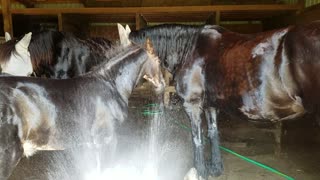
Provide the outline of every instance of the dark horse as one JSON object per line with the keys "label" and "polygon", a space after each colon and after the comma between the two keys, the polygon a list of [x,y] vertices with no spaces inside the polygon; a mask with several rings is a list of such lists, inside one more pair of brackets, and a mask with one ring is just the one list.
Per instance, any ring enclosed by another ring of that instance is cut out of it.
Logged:
{"label": "dark horse", "polygon": [[[154,46],[155,52],[162,62],[162,66],[173,74],[178,95],[184,100],[184,108],[191,121],[194,150],[194,158],[195,166],[200,176],[205,177],[209,175],[219,176],[223,171],[223,166],[219,148],[217,117],[219,110],[231,112],[241,112],[251,119],[266,119],[277,121],[298,118],[307,112],[320,113],[320,60],[319,56],[320,50],[320,22],[316,21],[305,25],[298,25],[276,30],[249,35],[235,33],[218,26],[211,26],[161,25],[130,33],[130,40],[136,43],[143,43],[146,37],[150,38]],[[211,161],[205,163],[204,152],[204,141],[201,135],[202,113],[206,117],[208,128],[208,134],[211,144]]]}
{"label": "dark horse", "polygon": [[128,112],[128,99],[133,89],[137,84],[139,80],[143,77],[151,81],[158,91],[163,90],[165,86],[161,71],[159,60],[148,52],[152,49],[147,47],[147,51],[135,45],[131,45],[126,48],[114,49],[110,55],[111,59],[102,63],[92,71],[84,75],[74,78],[61,80],[40,78],[24,77],[0,77],[0,120],[0,180],[6,180],[23,155],[30,156],[38,150],[49,150],[62,149],[81,144],[90,143],[96,145],[110,144],[116,142],[116,136],[114,132],[117,125],[126,120]]}
{"label": "dark horse", "polygon": [[[104,56],[105,52],[113,46],[111,42],[104,38],[94,38],[82,39],[77,37],[72,34],[63,32],[45,30],[47,31],[33,32],[32,37],[28,49],[30,54],[28,59],[24,58],[24,61],[31,60],[32,68],[36,76],[45,76],[51,78],[65,79],[77,76],[89,71],[93,66],[97,65],[105,60]],[[0,45],[0,65],[7,63],[9,62],[13,52],[19,54],[15,48],[15,46],[23,37],[10,40],[5,43]],[[20,75],[20,72],[16,72],[11,70],[8,74],[16,75]],[[15,62],[12,66],[18,63]],[[29,74],[25,74],[26,77]]]}

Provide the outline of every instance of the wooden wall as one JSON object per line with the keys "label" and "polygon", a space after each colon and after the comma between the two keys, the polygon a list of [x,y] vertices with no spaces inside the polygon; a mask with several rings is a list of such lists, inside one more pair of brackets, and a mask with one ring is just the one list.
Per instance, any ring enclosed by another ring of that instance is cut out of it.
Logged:
{"label": "wooden wall", "polygon": [[286,26],[298,24],[304,24],[313,21],[320,20],[320,4],[318,4],[311,7],[306,8],[302,11],[300,13],[296,13],[289,15],[285,16],[281,16],[265,20],[263,23],[263,30],[268,30],[272,29],[279,28]]}

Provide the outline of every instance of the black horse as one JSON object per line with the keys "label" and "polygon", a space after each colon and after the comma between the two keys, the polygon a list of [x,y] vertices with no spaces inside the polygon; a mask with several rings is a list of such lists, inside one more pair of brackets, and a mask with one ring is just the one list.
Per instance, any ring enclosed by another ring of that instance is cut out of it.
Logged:
{"label": "black horse", "polygon": [[[129,39],[136,43],[143,43],[148,36],[153,43],[156,55],[160,58],[162,66],[173,74],[178,95],[184,100],[184,107],[191,121],[194,150],[194,158],[195,166],[200,176],[205,178],[209,175],[219,176],[223,171],[223,166],[219,146],[217,123],[217,117],[219,110],[235,113],[239,112],[252,119],[266,119],[277,121],[298,118],[307,112],[320,113],[320,93],[320,61],[319,57],[320,47],[320,22],[316,21],[305,25],[299,25],[257,34],[247,35],[235,33],[218,26],[163,25],[151,27],[130,33]],[[204,156],[204,141],[201,134],[202,113],[206,117],[208,128],[208,134],[211,144],[211,160],[206,164]]]}
{"label": "black horse", "polygon": [[[33,32],[32,37],[29,45],[27,46],[29,51],[29,57],[24,58],[25,63],[30,63],[31,60],[32,68],[36,76],[45,76],[49,78],[54,78],[63,79],[75,77],[89,71],[93,66],[97,65],[105,60],[104,55],[113,45],[110,41],[104,38],[97,38],[99,37],[83,39],[77,37],[72,34],[63,32],[45,30],[47,31]],[[2,67],[4,64],[9,63],[13,53],[20,54],[20,52],[16,50],[16,45],[23,37],[16,39],[12,39],[3,44],[0,45],[0,63]],[[8,74],[17,75],[22,75],[27,76],[24,71],[17,69],[16,71],[11,70]],[[19,63],[13,62],[12,66]],[[29,65],[27,64],[24,66],[29,67]]]}
{"label": "black horse", "polygon": [[6,180],[23,155],[30,156],[39,150],[50,150],[63,149],[81,144],[89,143],[97,146],[105,144],[109,145],[116,143],[115,127],[126,119],[128,112],[128,99],[133,89],[141,78],[144,77],[152,82],[159,92],[164,89],[164,82],[160,67],[160,62],[150,53],[152,49],[149,45],[146,51],[135,45],[131,45],[125,48],[112,49],[112,53],[106,53],[112,58],[108,61],[103,62],[92,71],[84,75],[69,79],[61,80],[40,78],[24,77],[0,77],[0,171],[0,180]]}

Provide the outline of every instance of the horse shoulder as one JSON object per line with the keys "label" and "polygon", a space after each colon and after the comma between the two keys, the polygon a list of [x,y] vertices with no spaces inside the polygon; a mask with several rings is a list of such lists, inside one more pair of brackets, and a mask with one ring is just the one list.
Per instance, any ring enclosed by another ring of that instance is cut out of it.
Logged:
{"label": "horse shoulder", "polygon": [[191,63],[189,63],[185,65],[181,69],[179,73],[177,73],[177,78],[176,76],[177,81],[176,90],[177,88],[177,93],[186,101],[192,102],[193,101],[200,101],[204,94],[205,88],[205,75],[203,67],[204,65],[204,59],[202,58],[197,58]]}

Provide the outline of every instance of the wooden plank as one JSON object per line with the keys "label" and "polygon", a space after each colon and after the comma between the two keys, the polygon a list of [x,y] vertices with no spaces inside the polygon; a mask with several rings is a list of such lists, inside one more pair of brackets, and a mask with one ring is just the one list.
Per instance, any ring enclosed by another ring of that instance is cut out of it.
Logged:
{"label": "wooden plank", "polygon": [[4,32],[9,32],[11,36],[13,36],[12,19],[10,4],[11,4],[10,0],[1,0],[2,6],[2,11],[4,26]]}
{"label": "wooden plank", "polygon": [[191,12],[189,13],[198,12],[211,12],[218,11],[222,12],[231,11],[296,11],[301,9],[300,5],[295,4],[293,5],[226,5],[204,6],[183,6],[161,7],[142,7],[108,8],[109,7],[101,8],[63,8],[59,9],[51,8],[42,8],[12,9],[12,14],[38,15],[42,15],[57,14],[61,13],[66,14],[134,14],[132,15],[139,14],[149,13],[150,14],[155,13],[153,14],[162,13],[172,13]]}
{"label": "wooden plank", "polygon": [[18,2],[24,5],[28,8],[33,8],[35,4],[36,3],[32,0],[15,0]]}

